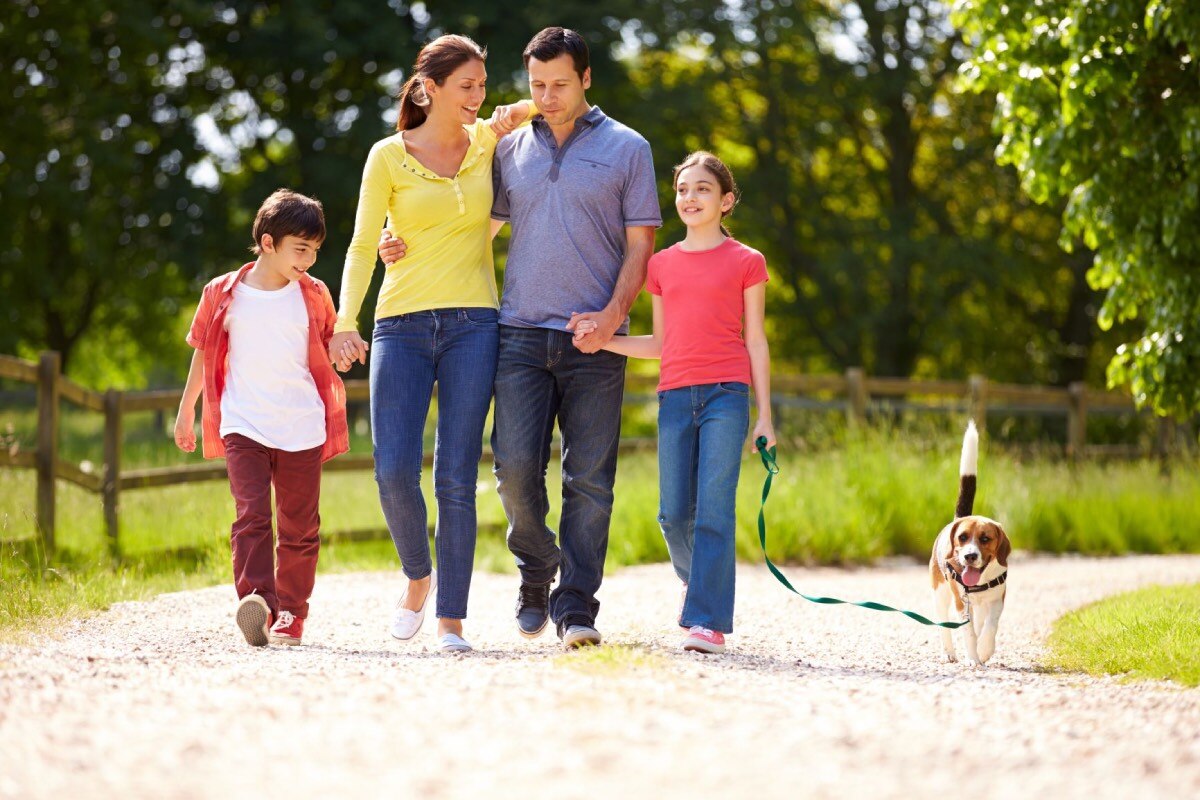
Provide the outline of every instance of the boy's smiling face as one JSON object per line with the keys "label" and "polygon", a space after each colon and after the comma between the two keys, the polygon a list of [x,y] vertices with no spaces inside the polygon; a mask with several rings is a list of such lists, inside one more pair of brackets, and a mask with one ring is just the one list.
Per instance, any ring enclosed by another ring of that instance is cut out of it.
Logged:
{"label": "boy's smiling face", "polygon": [[315,262],[322,240],[308,239],[294,235],[285,235],[277,243],[270,234],[264,234],[260,243],[261,251],[259,262],[271,273],[288,282],[297,280],[311,268]]}

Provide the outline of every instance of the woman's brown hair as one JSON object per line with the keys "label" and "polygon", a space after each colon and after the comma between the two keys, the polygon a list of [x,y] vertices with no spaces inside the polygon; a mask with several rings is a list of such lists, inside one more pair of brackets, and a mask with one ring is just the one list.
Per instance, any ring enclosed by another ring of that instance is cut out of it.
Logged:
{"label": "woman's brown hair", "polygon": [[[722,219],[731,214],[739,198],[738,188],[728,166],[715,155],[706,151],[695,151],[686,157],[680,164],[675,167],[672,184],[673,190],[677,184],[679,176],[683,170],[695,166],[700,166],[707,170],[717,179],[721,196],[731,193],[734,195],[734,204],[728,211],[722,211]],[[724,236],[732,236],[723,223],[720,228]]]}
{"label": "woman's brown hair", "polygon": [[422,124],[428,116],[429,97],[424,84],[425,79],[431,79],[440,87],[450,75],[462,65],[472,60],[486,62],[486,50],[468,37],[454,34],[441,36],[425,45],[418,54],[410,76],[399,92],[399,112],[396,131],[410,130]]}

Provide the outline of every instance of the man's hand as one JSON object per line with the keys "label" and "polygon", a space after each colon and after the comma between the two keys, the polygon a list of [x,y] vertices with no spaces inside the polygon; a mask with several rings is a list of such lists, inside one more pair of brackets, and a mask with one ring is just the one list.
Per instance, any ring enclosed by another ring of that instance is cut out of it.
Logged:
{"label": "man's hand", "polygon": [[355,360],[365,365],[369,343],[363,340],[357,331],[350,331],[332,335],[328,352],[331,361],[339,371],[344,372],[348,371]]}
{"label": "man's hand", "polygon": [[177,446],[184,452],[193,452],[196,448],[196,437],[194,429],[195,419],[194,408],[190,409],[181,408],[177,416],[174,431],[174,440]]}
{"label": "man's hand", "polygon": [[390,265],[403,258],[406,254],[406,245],[403,239],[394,237],[391,232],[386,229],[382,231],[378,247],[380,257],[386,265]]}
{"label": "man's hand", "polygon": [[575,334],[572,344],[583,353],[595,353],[602,349],[610,340],[620,326],[622,319],[614,312],[606,309],[599,312],[573,313],[566,327]]}

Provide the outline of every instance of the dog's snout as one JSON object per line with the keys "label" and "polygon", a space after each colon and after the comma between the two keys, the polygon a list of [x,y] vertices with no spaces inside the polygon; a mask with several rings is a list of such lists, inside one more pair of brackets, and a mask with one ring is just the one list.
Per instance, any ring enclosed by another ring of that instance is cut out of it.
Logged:
{"label": "dog's snout", "polygon": [[979,554],[974,552],[970,552],[963,555],[964,560],[971,563],[976,563],[979,559]]}

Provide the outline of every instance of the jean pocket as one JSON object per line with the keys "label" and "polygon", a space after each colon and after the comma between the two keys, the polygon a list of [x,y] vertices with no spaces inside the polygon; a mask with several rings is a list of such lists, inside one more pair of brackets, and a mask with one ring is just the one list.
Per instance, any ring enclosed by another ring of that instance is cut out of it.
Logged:
{"label": "jean pocket", "polygon": [[377,332],[392,330],[404,322],[406,315],[398,315],[389,317],[377,319],[375,322],[374,329]]}
{"label": "jean pocket", "polygon": [[720,382],[717,384],[718,388],[729,393],[741,396],[748,396],[749,392],[749,388],[746,383],[738,382]]}
{"label": "jean pocket", "polygon": [[495,309],[489,308],[466,308],[464,312],[467,322],[473,325],[484,327],[494,326],[498,324],[498,313]]}

